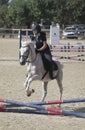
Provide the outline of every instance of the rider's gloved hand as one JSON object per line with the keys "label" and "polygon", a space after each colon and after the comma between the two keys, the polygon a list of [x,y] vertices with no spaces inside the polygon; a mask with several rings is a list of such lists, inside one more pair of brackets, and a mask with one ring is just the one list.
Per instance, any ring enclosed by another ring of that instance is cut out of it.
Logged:
{"label": "rider's gloved hand", "polygon": [[34,35],[30,35],[31,41],[34,41],[35,40],[35,36]]}
{"label": "rider's gloved hand", "polygon": [[39,49],[35,49],[36,53],[40,52]]}

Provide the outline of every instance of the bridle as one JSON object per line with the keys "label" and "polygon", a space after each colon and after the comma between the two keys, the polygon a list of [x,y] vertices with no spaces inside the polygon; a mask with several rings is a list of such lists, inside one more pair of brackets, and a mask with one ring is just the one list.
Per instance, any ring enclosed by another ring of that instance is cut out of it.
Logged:
{"label": "bridle", "polygon": [[[26,52],[25,52],[26,54],[25,55],[20,55],[20,57],[22,57],[23,59],[27,59],[29,55],[29,51],[28,51],[29,49],[26,50]],[[26,45],[26,46],[21,46],[21,48],[25,48],[27,47],[30,48],[29,45]],[[26,62],[29,62],[28,60],[26,60]],[[28,54],[27,53],[28,53]],[[27,55],[26,55],[27,54]]]}
{"label": "bridle", "polygon": [[[26,45],[21,47],[24,48],[28,47],[28,49],[26,50],[28,54],[26,55],[21,55],[20,57],[24,58],[22,59],[27,59],[26,62],[31,63],[35,61],[36,60],[36,56],[31,62],[28,57],[30,54],[31,48],[29,45]],[[28,51],[29,49],[30,51]],[[25,53],[26,53],[26,52],[25,51]]]}

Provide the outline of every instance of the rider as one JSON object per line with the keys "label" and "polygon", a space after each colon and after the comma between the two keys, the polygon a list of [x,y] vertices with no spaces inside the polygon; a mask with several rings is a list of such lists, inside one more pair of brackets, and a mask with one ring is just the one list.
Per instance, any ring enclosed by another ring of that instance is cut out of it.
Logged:
{"label": "rider", "polygon": [[47,43],[46,34],[46,33],[41,31],[41,28],[39,24],[38,24],[34,25],[34,27],[32,29],[34,35],[35,36],[30,39],[34,41],[35,41],[36,47],[36,52],[38,53],[39,52],[41,54],[44,65],[44,68],[49,71],[50,77],[52,80],[53,78],[53,70],[52,57],[50,49]]}

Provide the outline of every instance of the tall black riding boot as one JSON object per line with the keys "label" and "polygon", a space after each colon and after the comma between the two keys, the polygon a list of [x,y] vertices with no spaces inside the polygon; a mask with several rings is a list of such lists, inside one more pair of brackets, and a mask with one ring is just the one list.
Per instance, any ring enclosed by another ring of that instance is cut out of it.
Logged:
{"label": "tall black riding boot", "polygon": [[49,74],[51,79],[55,79],[53,77],[53,67],[54,66],[50,65],[49,70]]}

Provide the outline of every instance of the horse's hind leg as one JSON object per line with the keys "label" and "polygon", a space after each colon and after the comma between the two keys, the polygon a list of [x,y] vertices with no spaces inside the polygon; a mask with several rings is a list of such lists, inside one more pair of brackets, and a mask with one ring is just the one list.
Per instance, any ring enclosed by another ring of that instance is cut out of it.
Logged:
{"label": "horse's hind leg", "polygon": [[60,93],[60,101],[62,99],[63,89],[62,81],[63,77],[63,72],[62,68],[63,70],[63,66],[58,60],[56,63],[58,66],[58,70],[56,79],[59,87]]}
{"label": "horse's hind leg", "polygon": [[60,101],[62,99],[63,89],[62,81],[63,77],[63,73],[61,69],[59,69],[56,80],[57,80],[58,86],[59,86],[60,94]]}
{"label": "horse's hind leg", "polygon": [[42,96],[41,101],[44,101],[47,94],[47,86],[48,82],[42,82],[43,95]]}
{"label": "horse's hind leg", "polygon": [[62,80],[58,79],[57,78],[57,82],[60,90],[60,101],[62,99],[63,89]]}

